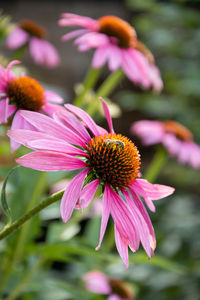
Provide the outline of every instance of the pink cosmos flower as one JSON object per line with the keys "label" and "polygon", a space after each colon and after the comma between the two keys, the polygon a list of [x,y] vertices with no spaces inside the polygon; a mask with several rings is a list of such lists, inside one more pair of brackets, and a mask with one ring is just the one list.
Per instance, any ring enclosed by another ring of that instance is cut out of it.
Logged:
{"label": "pink cosmos flower", "polygon": [[109,132],[96,124],[90,116],[81,109],[70,104],[65,105],[66,111],[62,110],[55,113],[53,119],[39,113],[28,111],[23,111],[20,113],[23,118],[39,131],[23,130],[14,130],[8,131],[8,135],[17,142],[25,145],[35,151],[17,159],[18,163],[24,166],[43,171],[74,170],[79,170],[79,173],[73,179],[66,189],[61,201],[61,215],[64,222],[67,222],[70,218],[74,209],[82,209],[89,205],[93,198],[98,188],[101,188],[103,193],[103,204],[99,243],[96,250],[100,247],[107,225],[110,214],[115,222],[115,238],[117,249],[127,268],[128,266],[128,245],[134,253],[139,248],[140,240],[149,257],[153,255],[156,245],[154,230],[146,210],[139,196],[141,195],[149,208],[153,211],[156,211],[152,200],[156,200],[168,196],[174,192],[174,188],[162,185],[155,184],[151,184],[144,179],[138,178],[140,163],[140,156],[136,147],[133,142],[126,137],[115,133],[113,128],[112,121],[108,108],[102,98],[103,107],[109,126]]}
{"label": "pink cosmos flower", "polygon": [[[33,126],[23,118],[21,116],[20,111],[22,110],[39,111],[51,115],[57,110],[64,109],[60,106],[50,102],[58,103],[62,103],[63,99],[58,95],[54,92],[48,90],[44,90],[42,86],[36,80],[31,77],[24,75],[17,77],[14,74],[11,70],[12,66],[21,63],[18,61],[12,61],[5,70],[0,64],[0,123],[7,123],[7,119],[14,114],[11,129],[33,129]],[[16,150],[20,145],[11,139],[11,145],[12,151]]]}
{"label": "pink cosmos flower", "polygon": [[192,133],[185,127],[179,123],[172,121],[167,121],[163,122],[155,121],[141,120],[143,121],[138,121],[133,124],[131,128],[131,132],[137,135],[141,138],[144,145],[150,145],[160,143],[162,143],[168,151],[171,156],[176,156],[181,164],[187,163],[194,168],[200,168],[200,146],[194,143]]}
{"label": "pink cosmos flower", "polygon": [[118,279],[112,278],[107,277],[104,273],[95,270],[87,273],[83,276],[83,278],[86,284],[86,288],[90,291],[98,294],[109,295],[107,299],[108,300],[133,300],[134,296],[131,287],[126,283]]}
{"label": "pink cosmos flower", "polygon": [[7,38],[6,44],[9,49],[18,49],[24,45],[28,44],[30,53],[36,64],[43,65],[47,67],[55,67],[59,64],[60,60],[59,55],[55,47],[49,42],[45,39],[46,33],[45,29],[40,26],[29,20],[22,20],[19,25],[14,28]]}
{"label": "pink cosmos flower", "polygon": [[139,41],[137,39],[136,33],[133,27],[123,20],[114,16],[104,16],[97,20],[73,14],[64,13],[58,24],[61,26],[78,26],[84,28],[84,29],[75,30],[63,36],[63,42],[76,37],[75,43],[78,47],[78,51],[86,51],[93,48],[96,48],[93,58],[92,65],[94,68],[98,68],[102,66],[107,62],[111,72],[115,71],[120,68],[122,68],[127,77],[136,84],[140,84],[144,88],[149,88],[152,86],[154,90],[159,91],[162,89],[163,85],[158,68],[155,65],[153,56],[149,50]]}

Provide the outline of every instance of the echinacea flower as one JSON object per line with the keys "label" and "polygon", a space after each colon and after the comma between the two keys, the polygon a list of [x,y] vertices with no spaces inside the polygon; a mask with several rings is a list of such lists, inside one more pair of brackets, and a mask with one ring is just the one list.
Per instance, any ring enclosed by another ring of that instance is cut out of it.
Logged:
{"label": "echinacea flower", "polygon": [[14,130],[8,131],[8,135],[17,142],[25,145],[35,151],[17,159],[18,163],[24,166],[43,171],[74,170],[80,170],[78,174],[74,177],[64,193],[61,202],[61,215],[64,222],[67,222],[70,218],[74,209],[82,209],[89,205],[93,198],[98,188],[102,188],[103,196],[103,204],[99,243],[96,250],[100,247],[107,225],[110,213],[115,223],[115,240],[118,251],[126,266],[128,267],[128,245],[134,253],[139,248],[140,240],[149,257],[153,255],[156,245],[154,230],[146,210],[139,196],[141,195],[149,208],[153,211],[156,211],[152,200],[156,200],[168,196],[174,192],[174,188],[162,185],[155,184],[151,184],[147,181],[138,177],[140,166],[140,156],[136,147],[133,142],[126,137],[115,133],[113,128],[112,121],[108,108],[102,98],[103,108],[109,127],[109,132],[96,124],[90,116],[81,109],[70,104],[65,105],[67,111],[61,110],[53,115],[53,119],[39,113],[28,111],[22,111],[21,116],[33,126],[37,128],[38,132],[27,130]]}
{"label": "echinacea flower", "polygon": [[6,46],[10,49],[17,49],[27,44],[29,47],[30,54],[34,60],[36,64],[43,65],[47,67],[55,67],[59,64],[60,60],[59,55],[55,47],[49,42],[45,39],[46,35],[46,31],[44,28],[30,20],[22,20],[13,30],[8,36],[6,42]]}
{"label": "echinacea flower", "polygon": [[68,13],[64,13],[58,24],[61,26],[78,26],[84,28],[84,29],[75,30],[64,35],[62,39],[65,41],[76,37],[75,43],[78,47],[78,51],[86,51],[93,48],[96,49],[93,58],[92,65],[94,68],[98,68],[102,66],[107,62],[111,72],[115,71],[120,68],[122,68],[127,77],[136,84],[140,84],[144,88],[149,88],[152,86],[154,90],[159,91],[162,89],[163,85],[158,68],[155,65],[153,56],[149,50],[137,39],[136,33],[133,27],[125,21],[115,16],[110,15],[101,17],[97,20],[90,18]]}
{"label": "echinacea flower", "polygon": [[[7,123],[7,119],[14,114],[11,129],[32,129],[33,127],[25,119],[21,117],[20,112],[22,110],[36,111],[43,112],[51,116],[56,110],[64,109],[59,105],[53,104],[50,102],[57,103],[62,103],[63,99],[58,95],[54,92],[48,90],[44,90],[41,84],[33,78],[28,76],[24,75],[17,77],[14,74],[11,70],[12,66],[21,63],[18,61],[12,61],[5,70],[0,64],[0,123]],[[12,151],[16,150],[18,147],[20,145],[11,139],[11,143]]]}
{"label": "echinacea flower", "polygon": [[125,282],[119,279],[114,278],[110,278],[100,271],[95,270],[84,274],[83,279],[85,281],[87,290],[88,290],[95,293],[104,295],[108,295],[108,296],[107,300],[132,300],[134,299],[134,295],[132,290],[130,286]]}
{"label": "echinacea flower", "polygon": [[196,144],[193,140],[193,136],[191,132],[185,127],[181,124],[177,122],[169,120],[163,122],[157,121],[141,120],[143,121],[138,121],[133,124],[131,128],[131,132],[137,135],[141,138],[144,145],[151,145],[159,143],[162,143],[168,151],[171,156],[177,156],[179,163],[187,163],[194,168],[200,168],[200,146]]}

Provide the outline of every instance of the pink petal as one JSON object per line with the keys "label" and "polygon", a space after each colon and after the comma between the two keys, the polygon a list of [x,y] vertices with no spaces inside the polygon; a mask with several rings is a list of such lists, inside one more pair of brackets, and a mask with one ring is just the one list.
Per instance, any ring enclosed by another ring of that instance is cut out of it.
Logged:
{"label": "pink petal", "polygon": [[151,247],[154,251],[156,247],[156,242],[154,230],[150,219],[148,214],[143,204],[140,199],[137,195],[134,190],[134,187],[130,187],[130,191],[134,200],[135,203],[137,207],[140,212],[140,213],[143,217],[145,222],[147,225],[149,231],[151,243]]}
{"label": "pink petal", "polygon": [[108,300],[127,300],[123,298],[122,298],[116,294],[114,294],[110,295],[107,299]]}
{"label": "pink petal", "polygon": [[45,89],[44,94],[45,98],[47,102],[57,103],[60,104],[64,102],[64,99],[56,93],[52,91],[46,90]]}
{"label": "pink petal", "polygon": [[[20,110],[18,110],[15,115],[12,122],[11,129],[11,130],[20,129],[24,129],[25,127],[26,120],[25,119],[21,117],[20,112]],[[20,147],[20,143],[16,142],[16,140],[11,137],[10,136],[11,152],[13,152]]]}
{"label": "pink petal", "polygon": [[93,56],[92,65],[95,68],[99,68],[103,66],[106,62],[108,57],[109,51],[109,47],[108,45],[104,45],[102,46],[97,48]]}
{"label": "pink petal", "polygon": [[79,136],[69,129],[51,118],[44,115],[36,112],[28,111],[23,110],[22,112],[21,110],[21,115],[30,123],[40,131],[44,132],[48,132],[49,135],[55,136],[55,137],[73,144],[76,144],[82,147],[85,147],[85,144]]}
{"label": "pink petal", "polygon": [[100,135],[103,135],[108,134],[108,131],[102,127],[97,125],[98,130]]}
{"label": "pink petal", "polygon": [[111,206],[110,197],[110,189],[111,189],[108,184],[105,184],[105,187],[103,199],[102,219],[101,221],[100,236],[98,246],[97,245],[96,250],[99,250],[100,247],[102,242],[107,225],[110,213]]}
{"label": "pink petal", "polygon": [[61,214],[62,218],[65,223],[69,220],[77,202],[80,196],[82,187],[86,176],[88,172],[88,169],[84,169],[86,170],[81,171],[78,175],[74,177],[68,186],[62,198],[61,203],[61,208],[60,206]]}
{"label": "pink petal", "polygon": [[108,294],[111,292],[111,288],[109,284],[109,280],[107,279],[106,275],[99,271],[92,271],[88,273],[86,273],[83,277],[84,281],[85,279],[87,289],[95,293],[102,294]]}
{"label": "pink petal", "polygon": [[81,137],[84,141],[84,142],[89,143],[91,139],[91,138],[89,134],[82,123],[71,113],[65,109],[64,109],[60,111],[56,113],[55,112],[54,119],[58,122],[59,122],[70,129],[71,130]]}
{"label": "pink petal", "polygon": [[141,138],[144,145],[150,145],[162,142],[163,137],[165,134],[162,122],[156,121],[141,120],[134,123],[133,124],[130,129],[133,134],[135,134]]}
{"label": "pink petal", "polygon": [[79,108],[75,106],[70,104],[66,104],[65,106],[68,110],[72,112],[79,118],[80,118],[93,134],[94,136],[98,136],[99,135],[99,131],[97,126],[95,122],[93,120],[86,112]]}
{"label": "pink petal", "polygon": [[178,155],[178,154],[180,151],[182,147],[182,141],[180,140],[174,135],[170,133],[166,133],[163,137],[162,142],[163,144],[166,148],[172,157],[173,156]]}
{"label": "pink petal", "polygon": [[28,40],[29,38],[29,34],[22,29],[18,27],[15,27],[13,31],[8,35],[6,42],[6,46],[11,49],[15,49],[20,47],[25,44]]}
{"label": "pink petal", "polygon": [[99,33],[95,32],[90,32],[85,34],[80,37],[77,38],[74,42],[74,44],[78,46],[78,50],[81,51],[89,51],[87,50],[94,48],[98,48],[107,45],[109,40],[107,36],[104,34]]}
{"label": "pink petal", "polygon": [[119,230],[118,232],[116,225],[115,227],[115,240],[117,249],[127,269],[128,267],[128,245],[127,240],[123,238],[124,237],[120,235]]}
{"label": "pink petal", "polygon": [[7,81],[9,81],[15,78],[15,76],[11,70],[11,69],[13,66],[22,63],[18,60],[14,60],[10,62],[7,67],[6,71],[6,75]]}
{"label": "pink petal", "polygon": [[190,153],[189,157],[188,162],[193,168],[199,168],[200,166],[200,146],[196,144],[193,142],[188,142],[189,150],[189,155]]}
{"label": "pink petal", "polygon": [[55,67],[59,64],[60,60],[59,55],[55,47],[50,43],[48,41],[33,37],[31,37],[29,45],[30,53],[34,60],[37,64],[45,65],[47,67]]}
{"label": "pink petal", "polygon": [[67,41],[76,37],[83,34],[87,33],[89,31],[86,29],[78,29],[80,30],[75,30],[62,36],[62,41]]}
{"label": "pink petal", "polygon": [[43,112],[50,116],[51,117],[53,117],[54,113],[58,112],[56,111],[64,110],[64,107],[60,105],[55,104],[45,103],[42,107],[41,112]]}
{"label": "pink petal", "polygon": [[[168,196],[174,193],[175,189],[171,187],[164,185],[156,184],[152,184],[147,181],[148,180],[142,179],[136,179],[134,183],[133,184],[134,190],[143,197],[146,203],[151,210],[152,210],[152,204],[154,208],[154,205],[151,202],[151,200],[158,200]],[[154,211],[156,209],[153,209],[153,210]]]}
{"label": "pink petal", "polygon": [[18,163],[26,167],[28,167],[36,170],[45,171],[50,171],[69,170],[75,170],[81,168],[87,167],[87,164],[81,160],[72,156],[70,156],[64,153],[62,153],[51,151],[35,151],[37,152],[32,152],[26,155],[21,157],[16,160],[17,162]]}
{"label": "pink petal", "polygon": [[110,44],[110,50],[108,56],[108,63],[109,69],[113,72],[117,70],[121,65],[122,60],[121,53],[121,49],[117,46],[112,44],[111,46]]}
{"label": "pink petal", "polygon": [[56,139],[52,140],[46,139],[38,139],[40,140],[36,140],[28,142],[27,143],[27,147],[30,147],[31,149],[44,150],[51,150],[60,152],[65,153],[69,155],[76,156],[76,155],[83,156],[87,157],[89,155],[82,151],[82,150],[71,145],[66,142],[60,141],[56,141]]}
{"label": "pink petal", "polygon": [[104,113],[106,117],[109,127],[110,132],[113,134],[114,134],[113,126],[112,121],[112,117],[111,119],[110,113],[108,107],[106,103],[102,97],[101,97],[98,99],[102,102]]}
{"label": "pink petal", "polygon": [[9,99],[7,98],[5,99],[0,101],[0,125],[1,123],[5,123],[7,122],[8,112],[8,107]]}
{"label": "pink petal", "polygon": [[92,200],[94,196],[99,185],[100,180],[98,179],[96,179],[86,185],[81,192],[80,197],[80,198],[76,207],[78,209],[82,209],[88,206]]}
{"label": "pink petal", "polygon": [[62,26],[77,26],[84,27],[91,30],[98,31],[99,27],[99,25],[97,21],[91,18],[77,15],[75,14],[67,13],[63,13],[62,15],[62,19],[59,20],[59,25]]}

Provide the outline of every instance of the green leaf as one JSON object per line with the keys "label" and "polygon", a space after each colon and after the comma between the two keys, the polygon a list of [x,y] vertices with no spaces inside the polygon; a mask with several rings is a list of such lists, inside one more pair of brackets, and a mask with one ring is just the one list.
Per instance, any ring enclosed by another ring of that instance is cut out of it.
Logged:
{"label": "green leaf", "polygon": [[1,192],[1,204],[4,212],[7,217],[7,222],[6,226],[9,226],[11,224],[12,220],[9,205],[8,207],[6,196],[6,188],[7,182],[10,176],[16,168],[20,167],[18,166],[17,166],[12,169],[11,170],[6,177],[3,184]]}

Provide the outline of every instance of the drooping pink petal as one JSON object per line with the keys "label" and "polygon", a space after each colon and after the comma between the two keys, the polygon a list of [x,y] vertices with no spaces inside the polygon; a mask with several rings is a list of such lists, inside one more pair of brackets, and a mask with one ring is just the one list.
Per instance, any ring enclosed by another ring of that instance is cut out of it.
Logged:
{"label": "drooping pink petal", "polygon": [[114,134],[113,123],[112,125],[112,120],[108,107],[106,103],[102,97],[101,97],[98,99],[102,102],[104,113],[106,117],[109,127],[110,132],[113,134]]}
{"label": "drooping pink petal", "polygon": [[75,133],[66,127],[65,127],[51,118],[44,115],[36,112],[28,111],[23,110],[22,112],[21,110],[21,115],[30,123],[39,130],[43,132],[48,132],[49,135],[55,136],[55,137],[73,144],[76,144],[82,147],[85,147],[85,144],[79,136]]}
{"label": "drooping pink petal", "polygon": [[165,133],[164,130],[162,122],[156,121],[141,120],[134,123],[133,124],[130,129],[133,134],[135,134],[141,138],[144,145],[150,145],[162,142],[163,137]]}
{"label": "drooping pink petal", "polygon": [[18,60],[14,60],[10,62],[7,67],[6,72],[6,77],[7,81],[9,81],[15,78],[15,76],[11,70],[11,69],[13,66],[21,63],[22,62]]}
{"label": "drooping pink petal", "polygon": [[99,271],[92,271],[90,272],[85,274],[83,277],[86,283],[86,288],[90,291],[100,294],[109,294],[111,291],[111,289],[108,278],[107,279],[106,275]]}
{"label": "drooping pink petal", "polygon": [[109,295],[107,299],[108,300],[127,300],[123,298],[122,298],[116,294],[111,294],[113,295]]}
{"label": "drooping pink petal", "polygon": [[28,40],[29,38],[29,34],[22,29],[18,27],[15,27],[13,31],[8,35],[6,42],[6,46],[11,49],[15,49],[20,47],[25,44]]}
{"label": "drooping pink petal", "polygon": [[98,179],[96,179],[86,185],[81,192],[80,197],[79,201],[78,199],[78,204],[76,205],[76,209],[82,209],[88,206],[92,200],[95,194],[98,187],[100,180]]}
{"label": "drooping pink petal", "polygon": [[0,125],[1,123],[5,123],[7,122],[8,112],[8,107],[9,99],[7,98],[5,99],[0,101]]}
{"label": "drooping pink petal", "polygon": [[163,83],[160,73],[159,69],[153,64],[152,64],[150,65],[149,66],[149,76],[151,80],[154,91],[160,92],[163,88]]}
{"label": "drooping pink petal", "polygon": [[96,124],[93,120],[86,112],[79,108],[75,106],[70,104],[66,104],[65,107],[70,111],[73,113],[84,122],[85,126],[89,128],[89,130],[95,135],[93,136],[98,136],[100,134],[98,128]]}
{"label": "drooping pink petal", "polygon": [[108,131],[102,127],[97,125],[98,129],[100,135],[103,135],[108,134]]}
{"label": "drooping pink petal", "polygon": [[148,214],[142,202],[135,192],[134,189],[135,188],[131,186],[130,189],[130,193],[131,191],[132,196],[137,207],[144,219],[148,227],[149,233],[150,234],[151,246],[151,247],[154,251],[156,247],[156,242],[154,230],[150,219]]}
{"label": "drooping pink petal", "polygon": [[122,59],[121,50],[118,46],[113,44],[113,46],[111,43],[108,55],[108,64],[110,71],[114,72],[115,71],[121,66]]}
{"label": "drooping pink petal", "polygon": [[101,47],[107,45],[108,45],[109,40],[107,36],[103,34],[95,32],[90,32],[85,34],[80,37],[77,38],[74,42],[74,44],[78,46],[78,50],[81,51],[86,51],[90,49],[95,48]]}
{"label": "drooping pink petal", "polygon": [[60,16],[62,17],[59,21],[59,25],[62,26],[78,26],[86,28],[91,30],[98,31],[99,27],[99,25],[97,21],[91,18],[77,15],[75,14],[68,13],[64,13]]}
{"label": "drooping pink petal", "polygon": [[98,246],[97,245],[96,250],[99,250],[100,247],[102,242],[107,225],[110,213],[111,207],[111,200],[109,196],[110,194],[110,189],[111,189],[108,184],[105,184],[105,188],[104,192],[103,201],[102,218],[101,223],[100,234]]}
{"label": "drooping pink petal", "polygon": [[172,194],[175,190],[174,188],[164,185],[156,184],[152,184],[147,181],[148,180],[142,179],[136,179],[133,184],[135,191],[143,197],[150,210],[155,211],[154,205],[153,204],[151,200],[158,200],[168,196]]}
{"label": "drooping pink petal", "polygon": [[81,136],[84,141],[85,142],[89,143],[91,139],[90,135],[89,134],[83,124],[71,113],[65,109],[62,110],[54,114],[54,119],[62,124],[67,127],[78,135]]}
{"label": "drooping pink petal", "polygon": [[52,44],[45,40],[40,39],[35,37],[31,37],[29,44],[30,53],[37,65],[38,64],[44,65],[47,67],[55,67],[59,64],[60,60],[59,55],[56,49]]}
{"label": "drooping pink petal", "polygon": [[189,153],[188,162],[193,168],[200,168],[200,146],[196,144],[193,142],[188,142]]}
{"label": "drooping pink petal", "polygon": [[89,31],[86,29],[78,29],[80,30],[75,30],[66,34],[62,36],[62,41],[67,41],[76,37],[83,34],[87,33]]}
{"label": "drooping pink petal", "polygon": [[[13,119],[11,127],[11,131],[17,129],[23,129],[25,128],[25,124],[27,121],[23,118],[22,118],[20,114],[20,110],[18,110],[15,115]],[[16,142],[16,140],[11,137],[10,136],[11,152],[14,152],[18,147],[19,149],[20,143]]]}
{"label": "drooping pink petal", "polygon": [[49,90],[45,90],[44,92],[44,96],[47,102],[57,103],[60,104],[64,102],[64,100],[61,96],[54,92]]}
{"label": "drooping pink petal", "polygon": [[120,236],[120,234],[115,224],[115,241],[117,249],[127,269],[128,267],[128,243],[126,239],[122,236]]}
{"label": "drooping pink petal", "polygon": [[37,152],[32,152],[26,155],[21,157],[16,160],[17,162],[18,163],[26,167],[28,167],[36,170],[45,171],[49,171],[70,170],[74,170],[82,168],[87,167],[86,163],[79,159],[64,153],[61,153],[53,151],[35,151]]}
{"label": "drooping pink petal", "polygon": [[95,51],[92,62],[92,66],[95,68],[99,68],[103,66],[106,62],[108,57],[109,51],[109,44],[107,45],[107,44],[100,47],[98,47]]}
{"label": "drooping pink petal", "polygon": [[88,172],[88,169],[84,169],[86,170],[81,171],[78,175],[74,177],[68,186],[62,198],[61,203],[61,208],[60,206],[61,214],[62,218],[65,223],[68,221],[71,216],[71,215],[80,196],[82,187],[86,176]]}
{"label": "drooping pink petal", "polygon": [[[139,233],[140,239],[144,249],[149,257],[150,258],[152,254],[153,251],[151,243],[152,241],[151,235],[149,231],[148,227],[143,217],[135,203],[133,199],[132,199],[127,191],[124,191],[123,193],[132,214],[132,217],[135,223],[135,225]],[[131,192],[136,196],[134,197],[139,197],[133,191]]]}
{"label": "drooping pink petal", "polygon": [[45,103],[42,107],[42,108],[40,112],[44,112],[45,113],[51,117],[53,117],[54,113],[58,112],[56,111],[64,110],[64,107],[60,105],[55,104]]}
{"label": "drooping pink petal", "polygon": [[79,155],[80,156],[86,157],[89,155],[80,149],[71,145],[66,142],[62,141],[56,141],[55,139],[51,140],[47,139],[38,139],[40,140],[36,140],[28,142],[27,141],[27,146],[31,148],[31,149],[44,150],[56,151],[68,154],[69,155],[75,156]]}

